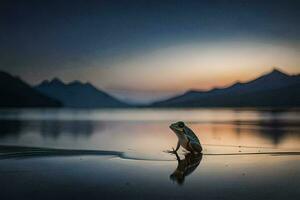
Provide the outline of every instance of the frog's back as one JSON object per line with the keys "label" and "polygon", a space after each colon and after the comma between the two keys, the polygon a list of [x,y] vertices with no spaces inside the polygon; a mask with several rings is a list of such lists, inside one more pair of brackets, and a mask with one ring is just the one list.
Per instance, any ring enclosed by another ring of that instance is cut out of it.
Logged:
{"label": "frog's back", "polygon": [[197,143],[200,144],[200,142],[198,138],[192,130],[186,126],[185,125],[184,131],[185,129],[185,134],[191,139],[189,140],[193,140],[192,141]]}

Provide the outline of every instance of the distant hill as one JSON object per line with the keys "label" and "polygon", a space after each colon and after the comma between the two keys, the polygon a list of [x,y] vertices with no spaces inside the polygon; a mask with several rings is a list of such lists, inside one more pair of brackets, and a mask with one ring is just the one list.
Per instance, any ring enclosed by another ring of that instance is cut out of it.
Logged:
{"label": "distant hill", "polygon": [[74,81],[68,84],[64,83],[60,80],[56,78],[51,81],[44,81],[40,84],[34,87],[36,90],[48,96],[58,100],[62,102],[64,106],[68,107],[79,108],[110,108],[112,107],[117,108],[130,106],[118,100],[108,94],[104,92],[99,90],[89,83],[82,83],[78,81]]}
{"label": "distant hill", "polygon": [[300,75],[289,75],[275,69],[273,71],[251,81],[244,83],[237,83],[225,88],[218,88],[207,91],[189,91],[182,95],[159,102],[153,103],[151,107],[239,107],[272,106],[300,106]]}
{"label": "distant hill", "polygon": [[26,83],[22,81],[22,80],[7,73],[0,70],[0,107],[58,107],[62,104],[58,101],[48,97],[44,95],[32,88]]}

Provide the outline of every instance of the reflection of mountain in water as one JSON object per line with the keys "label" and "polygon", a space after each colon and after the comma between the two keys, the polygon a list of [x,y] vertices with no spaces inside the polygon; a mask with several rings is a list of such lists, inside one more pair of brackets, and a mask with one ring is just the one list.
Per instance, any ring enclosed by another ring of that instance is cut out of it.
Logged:
{"label": "reflection of mountain in water", "polygon": [[[18,120],[1,120],[0,133],[0,138],[8,137],[13,137],[18,138],[22,134],[35,132],[40,134],[44,137],[50,137],[56,139],[63,134],[67,134],[73,137],[81,137],[83,136],[88,137],[92,134],[94,129],[95,123],[94,121],[89,121],[87,120],[83,121],[75,120],[77,121],[65,120],[24,120],[26,121]],[[97,122],[97,129],[101,129],[102,125],[100,122]]]}
{"label": "reflection of mountain in water", "polygon": [[261,127],[259,130],[260,134],[265,137],[270,138],[275,146],[279,145],[285,137],[289,134],[291,134],[299,136],[300,130],[300,124],[298,120],[292,121],[294,120],[288,121],[284,120],[280,120],[280,115],[285,114],[287,110],[281,109],[272,109],[269,114],[273,116],[272,117],[271,120],[267,121],[259,121],[257,125]]}
{"label": "reflection of mountain in water", "polygon": [[57,138],[61,135],[64,134],[68,134],[74,136],[72,137],[77,137],[82,136],[89,137],[93,132],[94,127],[93,129],[94,124],[93,121],[87,121],[89,120],[81,121],[67,121],[55,120],[52,120],[48,121],[41,121],[40,126],[41,134],[46,137],[50,137]]}
{"label": "reflection of mountain in water", "polygon": [[[109,148],[123,151],[129,147],[138,151],[145,150],[162,149],[169,144],[173,143],[173,138],[168,129],[168,122],[162,121],[159,117],[157,122],[146,120],[141,121],[127,120],[121,121],[102,118],[102,110],[98,111],[93,111],[91,117],[85,117],[91,113],[86,111],[82,112],[77,111],[73,113],[69,111],[51,111],[43,110],[34,112],[32,111],[1,111],[0,130],[0,144],[31,145],[53,147],[71,147],[78,145],[85,147],[102,148]],[[201,119],[193,124],[196,131],[205,144],[221,144],[251,146],[263,146],[265,145],[279,148],[284,147],[298,148],[300,137],[300,127],[298,111],[284,110],[276,110],[276,112],[265,110],[254,110],[238,110],[228,111],[229,114],[217,113],[220,111],[203,111],[209,117]],[[116,116],[119,112],[122,116],[130,116],[131,112],[135,114],[136,110],[130,110],[124,115],[123,111],[114,111]],[[152,111],[144,110],[141,115],[152,115]],[[210,114],[219,118],[214,121],[210,121]],[[156,111],[158,117],[161,111]],[[183,112],[190,112],[188,109]],[[181,110],[178,115],[182,115]],[[176,111],[172,111],[176,115]],[[202,111],[199,111],[200,116]]]}
{"label": "reflection of mountain in water", "polygon": [[[224,122],[224,125],[228,123],[234,125],[234,132],[239,139],[245,132],[250,132],[258,135],[263,138],[270,140],[274,146],[278,146],[283,140],[286,136],[291,135],[295,136],[300,138],[300,123],[298,119],[293,117],[289,116],[293,120],[282,119],[283,116],[289,114],[290,109],[271,109],[265,108],[267,109],[260,109],[261,112],[255,112],[262,120],[239,120],[228,122]],[[237,115],[240,111],[236,111]]]}
{"label": "reflection of mountain in water", "polygon": [[238,137],[242,136],[244,131],[252,132],[254,134],[258,134],[260,137],[268,139],[272,141],[272,144],[276,146],[280,144],[286,135],[295,135],[295,136],[299,135],[300,128],[300,124],[297,122],[287,122],[274,119],[273,120],[265,121],[242,121],[244,122],[239,121],[233,122],[233,123],[235,127],[235,132]]}
{"label": "reflection of mountain in water", "polygon": [[273,120],[268,123],[260,122],[259,125],[261,128],[258,129],[258,130],[263,137],[266,137],[271,139],[273,144],[276,146],[280,144],[282,140],[288,132],[288,128],[291,126],[289,124],[283,123],[276,120]]}
{"label": "reflection of mountain in water", "polygon": [[2,137],[11,136],[15,136],[15,137],[21,134],[21,130],[23,126],[22,125],[22,121],[18,120],[0,120],[0,138]]}

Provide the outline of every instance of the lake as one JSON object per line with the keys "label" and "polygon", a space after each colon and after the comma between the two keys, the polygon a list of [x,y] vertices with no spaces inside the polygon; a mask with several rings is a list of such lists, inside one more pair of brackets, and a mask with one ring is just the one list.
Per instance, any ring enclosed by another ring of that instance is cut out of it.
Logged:
{"label": "lake", "polygon": [[[49,109],[17,109],[0,111],[0,183],[2,188],[0,199],[151,199],[255,199],[295,199],[299,197],[300,175],[300,109],[213,109],[101,109],[97,110]],[[177,140],[176,136],[169,128],[170,124],[179,120],[184,121],[198,136],[204,149],[202,155],[193,155],[180,149],[177,156],[166,152],[176,146]]]}

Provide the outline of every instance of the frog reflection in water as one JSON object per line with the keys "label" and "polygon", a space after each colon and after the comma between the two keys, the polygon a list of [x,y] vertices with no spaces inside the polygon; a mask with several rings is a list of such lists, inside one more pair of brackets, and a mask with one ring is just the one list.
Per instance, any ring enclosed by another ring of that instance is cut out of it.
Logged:
{"label": "frog reflection in water", "polygon": [[173,180],[174,180],[180,185],[182,185],[184,183],[185,177],[186,176],[190,174],[197,168],[200,163],[202,159],[202,154],[200,153],[196,154],[190,153],[185,154],[185,158],[181,160],[177,153],[178,152],[173,153],[175,154],[178,162],[178,165],[175,171],[170,175],[170,179]]}
{"label": "frog reflection in water", "polygon": [[173,151],[168,151],[171,153],[175,153],[180,147],[181,146],[185,149],[193,153],[201,153],[202,151],[202,147],[199,140],[193,131],[188,127],[181,121],[179,121],[179,122],[171,124],[170,127],[171,130],[175,133],[178,138],[178,140],[177,145],[175,151],[173,148]]}
{"label": "frog reflection in water", "polygon": [[[171,130],[175,133],[178,138],[176,149],[173,148],[173,151],[167,151],[170,153],[175,154],[176,157],[178,162],[178,165],[175,171],[170,175],[170,179],[175,180],[176,180],[178,184],[183,184],[185,177],[186,176],[190,174],[197,168],[201,161],[202,157],[202,147],[199,140],[193,131],[188,127],[181,121],[177,122],[170,125]],[[185,154],[185,158],[181,160],[177,153],[177,152],[180,147],[181,146],[186,150],[190,152],[190,153]]]}

